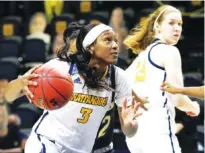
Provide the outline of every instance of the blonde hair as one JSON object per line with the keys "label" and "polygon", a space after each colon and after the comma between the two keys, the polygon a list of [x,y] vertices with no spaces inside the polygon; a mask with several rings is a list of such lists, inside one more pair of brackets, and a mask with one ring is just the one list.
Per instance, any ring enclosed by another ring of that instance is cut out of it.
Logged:
{"label": "blonde hair", "polygon": [[161,23],[164,18],[165,12],[167,12],[167,13],[174,10],[176,11],[177,10],[176,8],[169,5],[164,5],[160,7],[152,13],[144,20],[140,21],[140,23],[134,28],[130,31],[129,35],[125,38],[124,43],[128,48],[132,49],[132,50],[135,54],[139,54],[141,51],[146,49],[146,48],[151,42],[154,39],[155,35],[155,27],[154,27],[158,22],[158,24]]}

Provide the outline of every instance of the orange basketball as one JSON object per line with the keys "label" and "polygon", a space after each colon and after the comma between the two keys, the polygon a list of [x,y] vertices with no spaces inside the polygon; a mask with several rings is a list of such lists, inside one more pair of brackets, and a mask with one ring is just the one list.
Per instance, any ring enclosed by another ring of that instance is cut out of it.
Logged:
{"label": "orange basketball", "polygon": [[46,63],[33,72],[39,75],[39,77],[32,80],[35,81],[39,84],[35,87],[36,86],[29,86],[29,90],[33,93],[34,97],[31,102],[36,106],[42,109],[51,110],[59,109],[68,103],[73,93],[74,86],[71,78],[67,70],[61,68],[56,66],[55,67],[48,63]]}

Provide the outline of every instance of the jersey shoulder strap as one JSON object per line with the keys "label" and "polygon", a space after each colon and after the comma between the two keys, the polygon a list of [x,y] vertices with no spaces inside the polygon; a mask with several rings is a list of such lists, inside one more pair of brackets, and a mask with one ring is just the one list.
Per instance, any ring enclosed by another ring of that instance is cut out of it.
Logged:
{"label": "jersey shoulder strap", "polygon": [[[113,65],[111,65],[111,87],[115,90],[116,86],[115,77],[115,66]],[[115,96],[115,92],[114,90],[112,93],[112,103],[114,100]]]}

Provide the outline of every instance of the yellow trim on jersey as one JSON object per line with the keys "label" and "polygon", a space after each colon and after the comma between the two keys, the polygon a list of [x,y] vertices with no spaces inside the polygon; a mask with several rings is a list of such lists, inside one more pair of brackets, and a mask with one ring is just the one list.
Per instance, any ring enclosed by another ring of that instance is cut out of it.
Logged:
{"label": "yellow trim on jersey", "polygon": [[108,72],[109,68],[109,66],[107,66],[103,75],[102,75],[101,79],[105,79],[106,76]]}
{"label": "yellow trim on jersey", "polygon": [[108,97],[101,97],[90,95],[83,94],[79,93],[74,93],[71,98],[71,102],[72,101],[80,103],[88,104],[92,105],[97,106],[105,107],[108,101]]}

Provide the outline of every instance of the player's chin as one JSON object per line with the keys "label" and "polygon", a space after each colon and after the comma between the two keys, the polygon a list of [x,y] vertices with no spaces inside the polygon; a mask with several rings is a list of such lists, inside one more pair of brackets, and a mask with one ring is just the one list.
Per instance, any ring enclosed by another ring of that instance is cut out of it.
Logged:
{"label": "player's chin", "polygon": [[179,38],[174,37],[171,41],[172,46],[173,45],[176,45],[178,43],[179,39]]}
{"label": "player's chin", "polygon": [[170,43],[168,44],[173,46],[177,44],[178,42],[178,40],[173,40],[169,42]]}
{"label": "player's chin", "polygon": [[107,60],[107,63],[112,64],[116,64],[118,59],[119,58],[109,58],[111,59]]}

